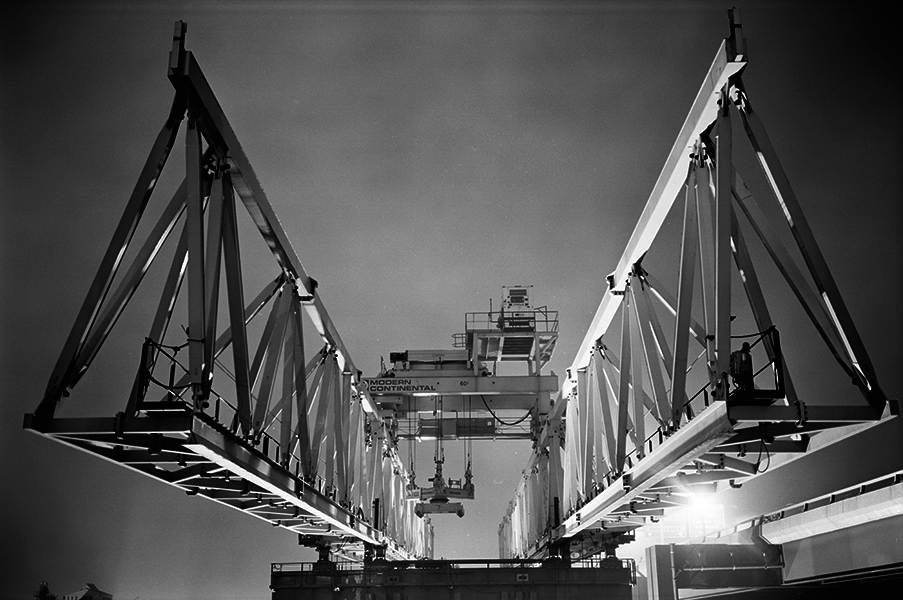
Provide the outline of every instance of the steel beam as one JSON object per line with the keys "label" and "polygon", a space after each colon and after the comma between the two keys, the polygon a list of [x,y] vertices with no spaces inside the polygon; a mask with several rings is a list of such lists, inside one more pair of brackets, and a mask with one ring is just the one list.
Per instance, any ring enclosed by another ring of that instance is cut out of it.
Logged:
{"label": "steel beam", "polygon": [[[494,394],[485,396],[486,405],[478,398],[474,399],[473,395],[462,396],[452,395],[443,395],[443,410],[447,412],[485,412],[487,406],[494,411],[507,410],[525,412],[538,407],[540,416],[548,413],[552,405],[547,392],[537,394]],[[415,413],[432,413],[435,409],[435,403],[432,398],[423,396],[374,396],[382,407],[390,407],[400,415]]]}
{"label": "steel beam", "polygon": [[[223,180],[220,173],[212,181],[207,209],[207,230],[205,242],[204,266],[205,330],[203,336],[204,353],[203,374],[204,397],[209,396],[212,381],[219,300],[219,293],[221,273],[223,214]],[[248,435],[249,415],[244,414],[240,420],[240,425],[244,433]]]}
{"label": "steel beam", "polygon": [[251,389],[248,339],[244,309],[245,305],[239,243],[237,218],[230,173],[223,174],[223,261],[225,270],[230,329],[232,340],[233,365],[236,388],[237,409],[241,418],[243,431],[251,433]]}
{"label": "steel beam", "polygon": [[801,415],[797,406],[733,406],[729,403],[729,417],[736,423],[751,422],[838,422],[845,424],[860,423],[876,421],[881,418],[881,411],[867,405],[839,406],[830,406],[804,405],[805,415]]}
{"label": "steel beam", "polygon": [[[759,440],[747,442],[742,445],[742,450],[748,455],[761,453],[778,454],[803,454],[807,452],[809,443],[809,438],[803,435],[803,439],[799,441],[791,440],[776,440],[767,444]],[[724,444],[713,448],[712,452],[725,452],[736,453],[741,449],[738,445]]]}
{"label": "steel beam", "polygon": [[714,492],[714,488],[711,484],[732,479],[738,479],[746,475],[739,475],[735,472],[724,469],[712,469],[698,472],[684,473],[679,472],[673,475],[664,478],[646,488],[647,491],[660,491],[665,492],[673,490],[681,491],[685,493],[692,493],[694,490],[694,486],[709,486],[705,489],[710,489]]}
{"label": "steel beam", "polygon": [[55,418],[46,422],[30,414],[26,414],[24,422],[24,428],[51,436],[62,435],[77,436],[95,434],[148,434],[152,433],[169,434],[180,434],[187,435],[190,430],[192,418],[190,415],[161,417],[130,417],[123,415],[119,417],[71,418]]}
{"label": "steel beam", "polygon": [[622,306],[622,315],[620,347],[621,360],[619,378],[617,401],[618,410],[615,419],[615,434],[617,442],[616,458],[614,466],[616,474],[623,473],[627,454],[626,439],[627,433],[630,428],[628,424],[630,403],[630,365],[631,361],[630,342],[630,313],[629,296],[625,296]]}
{"label": "steel beam", "polygon": [[[645,391],[643,387],[643,369],[646,364],[638,314],[634,295],[631,290],[631,299],[625,299],[624,308],[630,307],[630,342],[632,355],[630,364],[632,385],[634,429],[634,458],[641,461],[646,453],[645,443],[646,437],[644,402]],[[648,409],[654,414],[655,404]]]}
{"label": "steel beam", "polygon": [[[315,470],[311,460],[311,439],[309,430],[308,413],[310,406],[307,384],[308,373],[314,368],[319,357],[314,357],[309,365],[305,365],[306,356],[303,335],[303,326],[299,309],[295,306],[294,357],[294,364],[292,368],[294,376],[294,395],[296,406],[295,411],[297,415],[296,424],[293,438],[293,443],[298,445],[301,470],[306,477],[311,477]],[[360,443],[359,438],[352,438],[349,443]],[[291,403],[291,398],[286,397],[282,400],[286,403]]]}
{"label": "steel beam", "polygon": [[411,372],[405,372],[389,378],[371,377],[363,378],[364,389],[374,396],[385,395],[393,396],[402,395],[410,395],[428,397],[438,394],[447,395],[493,395],[530,394],[550,393],[558,390],[559,384],[557,376],[552,375],[530,376],[477,377],[469,376],[445,376],[438,370],[435,374],[423,374]]}
{"label": "steel beam", "polygon": [[207,383],[203,379],[205,371],[205,319],[206,311],[204,261],[204,234],[203,211],[204,196],[201,180],[201,134],[197,127],[197,109],[192,105],[189,109],[188,126],[186,130],[185,143],[187,193],[186,201],[187,209],[185,226],[188,240],[188,313],[189,375],[192,388],[194,405],[197,410],[202,410],[202,402],[206,399]]}
{"label": "steel beam", "polygon": [[683,407],[686,401],[686,381],[690,322],[692,318],[693,288],[697,246],[697,236],[696,167],[692,164],[687,177],[685,203],[680,255],[681,259],[678,280],[678,297],[674,306],[676,321],[674,333],[672,375],[670,391],[670,417],[673,429],[679,427]]}
{"label": "steel beam", "polygon": [[723,454],[709,453],[701,456],[697,459],[699,462],[711,465],[716,467],[734,471],[743,475],[748,476],[756,475],[757,471],[757,467],[753,464],[734,457]]}
{"label": "steel beam", "polygon": [[553,539],[569,538],[591,527],[618,507],[632,500],[689,462],[705,454],[731,436],[733,432],[725,403],[717,402],[704,410],[695,418],[663,442],[657,449],[624,473],[622,477],[588,502],[553,532]]}
{"label": "steel beam", "polygon": [[[711,186],[712,179],[705,147],[700,143],[701,156],[696,161],[696,215],[698,228],[697,239],[699,246],[699,276],[701,287],[701,296],[705,327],[708,334],[705,340],[706,364],[711,388],[714,392],[716,382],[715,371],[717,367],[715,334],[716,326],[716,313],[715,227],[715,208]],[[720,393],[717,399],[721,400],[725,399],[725,393]]]}
{"label": "steel beam", "polygon": [[763,422],[756,426],[736,429],[734,434],[721,442],[720,446],[725,446],[748,444],[764,441],[770,447],[769,438],[785,437],[816,432],[848,425],[853,423],[847,422],[810,421],[804,424],[799,425],[794,422],[777,422],[773,423]]}
{"label": "steel beam", "polygon": [[714,358],[717,362],[715,377],[716,381],[715,399],[720,400],[726,397],[729,384],[728,379],[729,356],[731,351],[731,262],[732,173],[733,169],[732,150],[732,133],[730,109],[731,103],[727,84],[722,90],[716,128],[715,225],[715,324],[714,330],[716,354]]}
{"label": "steel beam", "polygon": [[[296,366],[295,350],[296,346],[296,334],[295,320],[300,317],[290,295],[286,294],[285,300],[292,305],[288,307],[284,329],[282,357],[282,397],[285,402],[281,402],[282,410],[279,416],[280,425],[278,429],[280,453],[278,462],[286,468],[290,467],[291,453],[293,442],[292,420],[294,409],[292,398],[295,392]],[[300,413],[296,416],[299,420],[306,419],[306,413]],[[302,385],[306,384],[302,379]]]}
{"label": "steel beam", "polygon": [[577,477],[579,481],[579,487],[580,497],[585,498],[591,494],[594,475],[592,468],[593,461],[592,432],[591,406],[587,393],[587,369],[577,371],[577,385],[576,389],[577,397],[577,403],[578,427],[573,436],[568,442],[576,444],[576,455],[578,460]]}

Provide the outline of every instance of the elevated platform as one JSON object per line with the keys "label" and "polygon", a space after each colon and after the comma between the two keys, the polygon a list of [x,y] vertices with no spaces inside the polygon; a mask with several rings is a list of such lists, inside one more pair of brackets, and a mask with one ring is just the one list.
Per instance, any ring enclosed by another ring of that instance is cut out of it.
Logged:
{"label": "elevated platform", "polygon": [[466,348],[467,354],[471,359],[488,362],[503,361],[528,361],[536,367],[537,372],[550,360],[558,339],[558,313],[541,307],[534,309],[522,309],[517,311],[481,312],[465,313],[465,333],[454,335],[455,347]]}
{"label": "elevated platform", "polygon": [[24,428],[183,490],[188,495],[209,499],[298,534],[341,546],[343,555],[350,557],[362,556],[364,543],[384,547],[387,558],[411,560],[413,555],[374,525],[375,516],[351,511],[320,484],[307,481],[279,462],[279,446],[268,436],[256,447],[238,435],[235,428],[224,424],[233,419],[234,408],[217,399],[211,410],[213,414],[192,411],[184,402],[145,403],[146,410],[138,417],[127,417],[123,413],[107,418],[57,418],[42,420],[30,414],[25,417]]}
{"label": "elevated platform", "polygon": [[444,561],[374,561],[368,564],[334,563],[276,563],[272,565],[270,586],[273,600],[348,600],[362,598],[403,598],[407,600],[433,600],[438,597],[471,600],[490,598],[575,600],[593,597],[614,600],[629,600],[636,577],[635,565],[632,560],[608,559],[569,564],[562,562],[479,560]]}

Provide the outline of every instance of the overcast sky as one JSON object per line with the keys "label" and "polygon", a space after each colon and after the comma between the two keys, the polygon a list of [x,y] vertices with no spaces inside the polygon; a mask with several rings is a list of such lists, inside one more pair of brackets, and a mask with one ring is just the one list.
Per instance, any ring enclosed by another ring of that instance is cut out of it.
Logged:
{"label": "overcast sky", "polygon": [[[0,532],[4,541],[0,598],[28,598],[43,578],[57,594],[73,592],[89,581],[120,598],[267,598],[269,562],[313,559],[291,533],[20,430],[24,413],[33,411],[172,98],[166,70],[174,20],[188,22],[187,48],[194,51],[307,271],[320,282],[319,291],[358,367],[373,376],[390,351],[449,347],[466,311],[485,310],[507,284],[534,284],[534,302],[560,311],[561,341],[551,367],[559,375],[570,364],[613,270],[728,25],[729,2],[691,2],[315,3],[265,2],[3,3],[0,15],[0,297],[3,301],[0,341]],[[741,8],[751,61],[743,77],[868,348],[885,391],[894,398],[901,386],[900,79],[890,15],[867,3],[746,2]],[[478,496],[464,520],[437,520],[437,556],[492,557],[498,553],[495,532],[529,452],[529,444],[476,448],[475,471]],[[110,339],[115,349],[100,359],[59,415],[111,416],[123,407],[145,331]],[[798,389],[811,403],[859,400],[852,388],[826,386],[827,353],[813,347],[790,313],[782,337]],[[263,281],[278,274],[270,261],[246,268]],[[137,313],[156,303],[158,290],[139,295]],[[184,168],[175,153],[170,169]]]}

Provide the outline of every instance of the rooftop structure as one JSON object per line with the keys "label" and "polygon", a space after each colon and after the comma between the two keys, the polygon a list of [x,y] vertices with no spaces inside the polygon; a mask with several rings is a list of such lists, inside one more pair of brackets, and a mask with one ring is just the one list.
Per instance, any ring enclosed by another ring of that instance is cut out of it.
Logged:
{"label": "rooftop structure", "polygon": [[87,583],[84,587],[77,591],[69,594],[63,595],[61,600],[113,600],[113,595],[102,591],[96,587],[93,583]]}

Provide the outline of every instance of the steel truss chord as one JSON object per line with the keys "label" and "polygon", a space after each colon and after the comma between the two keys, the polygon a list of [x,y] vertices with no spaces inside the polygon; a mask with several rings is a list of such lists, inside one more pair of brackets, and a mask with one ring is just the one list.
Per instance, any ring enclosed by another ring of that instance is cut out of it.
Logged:
{"label": "steel truss chord", "polygon": [[722,88],[719,100],[719,113],[716,121],[715,194],[714,202],[715,228],[714,327],[712,331],[715,337],[715,356],[711,356],[710,360],[714,361],[714,400],[726,399],[729,385],[728,376],[731,333],[731,259],[732,255],[731,226],[733,212],[731,197],[733,164],[732,153],[732,131],[730,113],[729,82]]}

